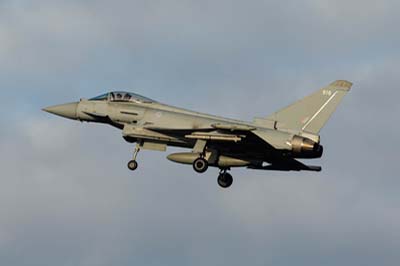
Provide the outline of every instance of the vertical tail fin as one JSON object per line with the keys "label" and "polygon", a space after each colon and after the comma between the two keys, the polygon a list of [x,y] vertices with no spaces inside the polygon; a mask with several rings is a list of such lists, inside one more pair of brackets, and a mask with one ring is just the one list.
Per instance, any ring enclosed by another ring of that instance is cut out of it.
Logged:
{"label": "vertical tail fin", "polygon": [[320,132],[320,131],[332,115],[343,98],[350,90],[353,84],[350,82],[342,80],[338,80],[326,87],[319,90],[313,94],[304,98],[289,106],[271,115],[266,119],[276,121],[276,126],[277,128],[298,130],[316,134]]}

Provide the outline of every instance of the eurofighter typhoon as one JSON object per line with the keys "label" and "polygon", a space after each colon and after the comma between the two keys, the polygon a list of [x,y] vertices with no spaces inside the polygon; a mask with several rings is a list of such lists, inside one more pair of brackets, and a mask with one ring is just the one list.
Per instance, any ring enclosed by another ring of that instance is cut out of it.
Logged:
{"label": "eurofighter typhoon", "polygon": [[194,170],[198,173],[205,173],[209,167],[219,168],[218,183],[222,188],[229,188],[233,182],[232,175],[227,172],[236,167],[245,167],[249,169],[285,171],[321,171],[322,167],[307,165],[297,159],[313,159],[322,157],[323,151],[319,133],[344,97],[351,90],[352,84],[347,81],[339,80],[301,100],[265,118],[255,118],[253,122],[240,121],[192,111],[161,103],[134,93],[118,91],[110,92],[88,100],[82,99],[77,102],[48,107],[44,111],[66,118],[87,122],[93,122],[107,124],[122,130],[123,138],[130,143],[136,143],[132,159],[128,164],[128,168],[133,171],[138,168],[137,157],[140,150],[166,151],[168,146],[186,148],[192,151],[171,154],[166,158],[176,163],[192,165]]}

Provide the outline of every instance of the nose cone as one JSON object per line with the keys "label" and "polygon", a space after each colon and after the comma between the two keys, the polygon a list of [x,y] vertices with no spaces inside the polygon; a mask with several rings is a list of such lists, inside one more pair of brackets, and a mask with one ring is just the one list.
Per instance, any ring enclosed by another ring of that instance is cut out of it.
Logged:
{"label": "nose cone", "polygon": [[76,120],[77,118],[77,111],[78,103],[70,103],[66,104],[58,105],[55,106],[44,108],[43,111],[66,118]]}

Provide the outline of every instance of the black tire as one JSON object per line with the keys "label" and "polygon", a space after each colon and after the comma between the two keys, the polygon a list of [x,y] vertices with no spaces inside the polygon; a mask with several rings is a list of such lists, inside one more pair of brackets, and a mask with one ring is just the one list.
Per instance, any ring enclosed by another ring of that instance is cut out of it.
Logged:
{"label": "black tire", "polygon": [[223,173],[218,176],[218,185],[223,188],[229,188],[233,183],[233,178],[231,174],[227,173]]}
{"label": "black tire", "polygon": [[207,171],[208,169],[208,161],[203,158],[197,158],[193,163],[193,169],[198,173],[203,173]]}
{"label": "black tire", "polygon": [[134,160],[131,160],[130,162],[129,160],[128,167],[131,171],[135,171],[138,167],[138,163]]}

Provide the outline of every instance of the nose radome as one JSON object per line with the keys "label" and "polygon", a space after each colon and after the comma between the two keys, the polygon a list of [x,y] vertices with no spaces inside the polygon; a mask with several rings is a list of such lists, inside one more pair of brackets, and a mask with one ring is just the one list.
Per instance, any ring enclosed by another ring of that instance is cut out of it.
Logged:
{"label": "nose radome", "polygon": [[48,107],[43,109],[43,111],[66,118],[77,120],[77,111],[78,103],[67,103],[69,104],[65,104]]}

